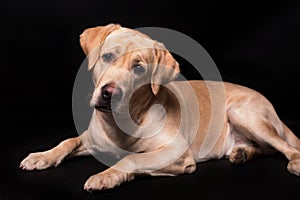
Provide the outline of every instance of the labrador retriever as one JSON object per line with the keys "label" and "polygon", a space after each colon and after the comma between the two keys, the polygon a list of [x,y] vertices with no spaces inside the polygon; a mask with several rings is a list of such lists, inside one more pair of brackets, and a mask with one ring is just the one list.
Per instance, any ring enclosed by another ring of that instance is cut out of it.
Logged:
{"label": "labrador retriever", "polygon": [[[67,139],[48,151],[31,153],[21,162],[20,167],[25,170],[39,170],[59,165],[64,159],[76,156],[91,155],[98,155],[97,153],[109,152],[118,158],[108,169],[90,177],[84,185],[84,189],[88,191],[101,190],[115,187],[140,175],[162,176],[166,175],[171,176],[194,172],[196,168],[196,163],[212,159],[228,158],[233,164],[240,164],[250,160],[258,155],[271,153],[277,151],[282,152],[289,161],[287,168],[290,173],[300,176],[300,141],[292,132],[279,118],[270,102],[258,92],[242,86],[230,83],[197,80],[193,81],[173,81],[180,72],[179,65],[164,45],[135,30],[122,27],[117,24],[110,24],[87,29],[80,35],[80,44],[88,59],[88,69],[92,70],[95,87],[90,103],[94,110],[88,129],[78,137]],[[218,94],[219,88],[224,89],[224,100],[220,95],[215,106],[211,93]],[[210,127],[215,121],[221,125],[219,130]],[[207,138],[211,140],[205,146],[204,143]],[[217,106],[217,112],[211,110]]]}

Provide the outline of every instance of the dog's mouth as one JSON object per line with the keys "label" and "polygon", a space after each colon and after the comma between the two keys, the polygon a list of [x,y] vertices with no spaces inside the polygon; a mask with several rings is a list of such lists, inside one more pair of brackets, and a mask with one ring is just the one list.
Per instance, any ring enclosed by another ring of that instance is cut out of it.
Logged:
{"label": "dog's mouth", "polygon": [[111,108],[111,104],[109,103],[105,104],[99,104],[94,106],[96,110],[97,110],[101,112],[108,113],[112,112]]}

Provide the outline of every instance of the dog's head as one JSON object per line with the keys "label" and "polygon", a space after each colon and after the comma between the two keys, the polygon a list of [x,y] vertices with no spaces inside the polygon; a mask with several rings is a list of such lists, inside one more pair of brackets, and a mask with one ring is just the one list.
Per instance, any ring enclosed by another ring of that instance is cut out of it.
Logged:
{"label": "dog's head", "polygon": [[127,106],[130,98],[134,98],[131,104],[146,103],[145,99],[150,93],[153,97],[159,94],[161,85],[165,84],[173,80],[179,72],[179,65],[164,45],[135,30],[124,28],[119,25],[113,24],[86,29],[80,36],[80,42],[83,50],[88,58],[88,69],[93,71],[93,79],[95,87],[91,101],[91,105],[103,112],[111,112],[111,110],[121,110]]}

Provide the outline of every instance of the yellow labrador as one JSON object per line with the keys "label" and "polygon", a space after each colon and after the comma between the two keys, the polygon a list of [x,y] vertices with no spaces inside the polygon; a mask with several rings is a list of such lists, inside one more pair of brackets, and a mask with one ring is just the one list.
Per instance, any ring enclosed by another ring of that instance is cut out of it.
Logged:
{"label": "yellow labrador", "polygon": [[[43,152],[31,153],[21,162],[20,167],[25,170],[39,170],[58,165],[66,158],[77,156],[94,154],[98,152],[110,152],[120,157],[117,148],[130,152],[108,169],[92,176],[86,182],[83,189],[90,191],[112,188],[132,179],[139,174],[158,175],[176,175],[195,172],[197,162],[225,157],[235,164],[241,164],[260,154],[269,154],[274,149],[284,154],[289,161],[287,168],[290,173],[300,176],[300,141],[292,132],[278,117],[272,105],[267,99],[257,92],[248,88],[230,83],[195,81],[172,81],[179,72],[179,65],[162,44],[135,30],[125,28],[115,24],[86,29],[79,38],[83,50],[88,57],[88,68],[93,71],[93,78],[95,87],[91,101],[91,105],[95,108],[88,129],[78,137],[67,139],[52,149]],[[199,156],[204,139],[215,133],[208,130],[214,116],[217,117],[222,125],[216,141],[204,157]],[[211,112],[212,108],[211,89],[223,87],[225,92],[225,97],[220,108],[221,112]],[[177,96],[181,91],[184,100],[190,101],[187,110],[182,113],[183,106]],[[193,90],[196,101],[192,100],[193,94],[186,91],[184,84],[188,84]],[[135,127],[125,127],[126,123],[134,123]],[[193,135],[192,126],[197,127],[195,135]],[[172,88],[177,88],[177,93],[172,90]]]}

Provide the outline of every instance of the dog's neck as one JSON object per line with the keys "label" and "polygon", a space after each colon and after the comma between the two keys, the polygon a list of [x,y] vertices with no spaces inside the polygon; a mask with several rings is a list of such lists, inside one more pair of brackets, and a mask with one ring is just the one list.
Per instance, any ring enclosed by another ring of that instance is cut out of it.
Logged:
{"label": "dog's neck", "polygon": [[150,84],[149,85],[145,85],[136,90],[132,95],[132,96],[129,102],[129,110],[130,116],[134,122],[138,125],[142,124],[145,117],[144,117],[149,111],[151,107],[156,101],[156,97],[152,92]]}

